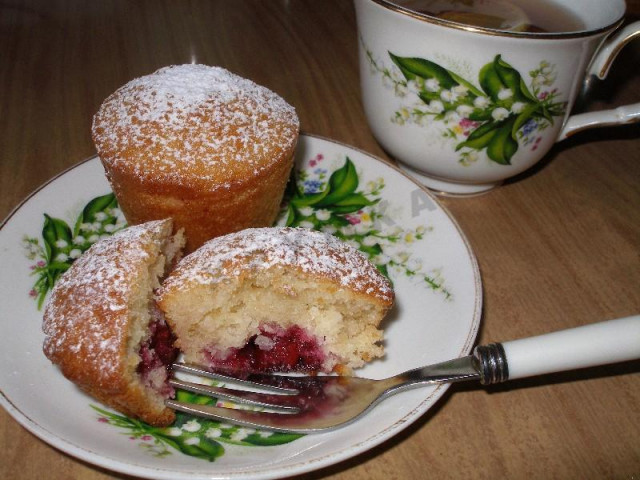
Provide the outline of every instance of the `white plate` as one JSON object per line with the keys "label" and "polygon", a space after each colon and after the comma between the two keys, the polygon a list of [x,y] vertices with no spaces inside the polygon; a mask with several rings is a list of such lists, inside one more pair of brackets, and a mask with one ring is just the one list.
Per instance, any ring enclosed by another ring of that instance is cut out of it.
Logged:
{"label": "white plate", "polygon": [[[41,187],[8,216],[0,231],[0,331],[0,349],[3,359],[0,375],[0,403],[17,421],[46,442],[73,456],[107,469],[147,478],[166,479],[267,479],[295,475],[328,466],[368,450],[403,430],[427,411],[442,395],[447,387],[426,387],[398,394],[352,425],[330,433],[310,435],[277,446],[246,446],[247,439],[259,437],[249,432],[235,437],[236,443],[225,436],[206,445],[220,445],[213,462],[184,454],[150,434],[133,429],[93,409],[99,404],[79,391],[42,355],[41,313],[31,291],[41,269],[31,270],[39,258],[28,258],[25,238],[42,245],[44,214],[64,220],[71,228],[89,200],[111,192],[98,159],[94,157],[74,166]],[[383,243],[382,253],[373,259],[386,267],[396,288],[397,305],[385,323],[386,357],[363,368],[358,375],[379,378],[419,366],[467,354],[474,343],[481,315],[481,282],[475,257],[455,221],[425,190],[395,168],[363,152],[326,139],[302,135],[297,152],[297,170],[306,172],[299,179],[300,188],[308,193],[325,187],[331,173],[345,165],[348,157],[353,163],[359,182],[352,198],[375,203],[345,217],[350,224],[338,233],[372,248]],[[336,205],[297,213],[325,225]],[[199,427],[217,435],[224,431],[190,421],[181,431],[190,436]],[[381,237],[392,235],[395,242]],[[181,432],[177,428],[164,434]]]}

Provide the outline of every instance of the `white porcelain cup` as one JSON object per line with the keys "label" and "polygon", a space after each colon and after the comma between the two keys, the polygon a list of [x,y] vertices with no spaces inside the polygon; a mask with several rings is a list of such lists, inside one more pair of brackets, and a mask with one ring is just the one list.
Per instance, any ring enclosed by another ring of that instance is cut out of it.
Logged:
{"label": "white porcelain cup", "polygon": [[[584,29],[573,32],[547,33],[526,33],[467,26],[418,13],[385,0],[354,0],[357,15],[361,84],[364,109],[373,134],[382,147],[411,175],[435,192],[454,195],[469,195],[485,192],[529,168],[541,159],[555,143],[578,131],[596,126],[622,124],[640,120],[640,103],[620,107],[613,110],[571,115],[571,109],[585,81],[595,76],[604,79],[614,58],[625,44],[640,34],[640,21],[620,29],[625,11],[625,0],[553,0],[584,23]],[[516,3],[532,0],[510,0]]]}

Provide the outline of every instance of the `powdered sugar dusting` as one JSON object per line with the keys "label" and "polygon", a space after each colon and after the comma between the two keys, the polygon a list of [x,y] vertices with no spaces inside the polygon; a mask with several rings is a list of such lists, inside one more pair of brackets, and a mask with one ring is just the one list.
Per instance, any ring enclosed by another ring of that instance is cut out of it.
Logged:
{"label": "powdered sugar dusting", "polygon": [[167,221],[155,221],[142,225],[129,227],[96,243],[71,266],[56,283],[44,313],[43,330],[46,336],[44,343],[44,352],[55,363],[61,358],[68,357],[70,353],[80,355],[88,370],[92,366],[99,365],[99,377],[94,380],[99,383],[118,369],[119,352],[124,351],[128,337],[127,326],[133,296],[136,292],[135,286],[141,271],[146,270],[152,259],[149,247],[167,226]]}
{"label": "powdered sugar dusting", "polygon": [[327,277],[345,287],[361,293],[373,295],[387,302],[393,302],[393,291],[390,283],[361,252],[327,233],[302,228],[274,227],[248,229],[213,239],[196,251],[184,258],[173,273],[166,279],[160,293],[174,289],[188,288],[192,283],[209,284],[219,282],[248,270],[263,269],[279,266],[298,268],[306,273]]}
{"label": "powdered sugar dusting", "polygon": [[152,74],[132,80],[107,98],[94,118],[92,133],[101,159],[109,165],[124,169],[143,178],[148,177],[150,171],[158,179],[188,186],[195,182],[200,189],[207,180],[214,181],[215,188],[229,188],[250,174],[255,176],[280,158],[279,153],[290,151],[297,141],[299,122],[294,108],[274,92],[221,68],[190,64],[166,67]]}

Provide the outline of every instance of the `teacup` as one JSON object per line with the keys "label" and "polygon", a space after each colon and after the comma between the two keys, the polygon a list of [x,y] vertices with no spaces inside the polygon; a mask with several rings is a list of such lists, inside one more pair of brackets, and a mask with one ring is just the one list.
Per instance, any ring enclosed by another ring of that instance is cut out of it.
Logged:
{"label": "teacup", "polygon": [[[435,192],[454,195],[467,195],[485,192],[529,168],[541,159],[555,143],[580,130],[601,125],[621,124],[640,120],[640,103],[606,111],[569,115],[584,82],[594,75],[604,80],[616,55],[627,42],[640,35],[640,21],[620,29],[625,11],[625,0],[552,0],[577,18],[584,27],[576,32],[532,33],[466,25],[419,13],[386,0],[354,0],[357,15],[362,96],[367,120],[376,139],[404,170]],[[524,2],[531,0],[510,0],[516,4]]]}

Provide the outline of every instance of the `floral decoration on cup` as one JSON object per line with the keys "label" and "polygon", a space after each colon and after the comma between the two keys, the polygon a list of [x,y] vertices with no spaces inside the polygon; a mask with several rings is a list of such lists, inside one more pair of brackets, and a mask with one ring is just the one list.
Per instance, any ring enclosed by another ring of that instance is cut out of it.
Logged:
{"label": "floral decoration on cup", "polygon": [[427,59],[396,56],[389,52],[394,67],[389,68],[374,59],[373,53],[366,51],[373,73],[380,73],[385,81],[398,97],[415,97],[416,101],[397,110],[391,120],[398,125],[409,123],[424,125],[434,122],[441,122],[443,126],[443,136],[453,139],[462,165],[469,165],[477,160],[480,152],[485,151],[488,158],[497,164],[510,165],[513,157],[521,145],[535,150],[541,138],[540,133],[554,123],[554,117],[563,116],[567,106],[566,102],[557,100],[561,93],[553,85],[556,78],[556,67],[545,61],[540,62],[539,66],[529,72],[529,86],[522,75],[499,55],[480,69],[477,86],[455,73]]}

